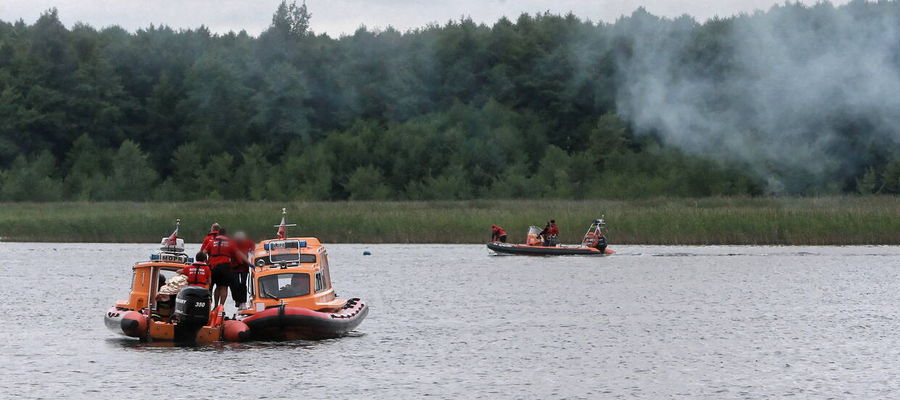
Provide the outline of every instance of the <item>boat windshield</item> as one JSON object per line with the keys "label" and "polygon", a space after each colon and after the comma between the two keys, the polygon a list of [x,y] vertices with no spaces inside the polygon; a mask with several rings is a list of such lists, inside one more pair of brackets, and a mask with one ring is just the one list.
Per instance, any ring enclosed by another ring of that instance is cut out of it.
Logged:
{"label": "boat windshield", "polygon": [[540,235],[540,234],[542,231],[542,229],[537,227],[538,226],[531,225],[533,226],[530,226],[528,231],[528,235],[536,235],[534,236]]}
{"label": "boat windshield", "polygon": [[258,278],[260,292],[259,296],[265,298],[279,299],[283,298],[303,296],[310,294],[310,281],[309,274],[303,273],[281,273],[283,274],[268,275]]}

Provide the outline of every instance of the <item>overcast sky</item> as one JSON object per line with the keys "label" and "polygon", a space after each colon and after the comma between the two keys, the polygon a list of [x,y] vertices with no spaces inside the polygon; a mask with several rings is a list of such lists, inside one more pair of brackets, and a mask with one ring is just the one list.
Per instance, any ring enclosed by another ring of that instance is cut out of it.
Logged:
{"label": "overcast sky", "polygon": [[[430,22],[444,22],[464,16],[469,16],[479,22],[492,22],[503,15],[514,17],[523,12],[535,13],[548,10],[555,13],[572,12],[580,17],[595,20],[613,21],[622,14],[629,14],[640,5],[656,15],[673,17],[688,14],[702,20],[715,16],[724,16],[766,8],[783,1],[763,0],[429,0],[306,0],[312,15],[312,29],[316,32],[326,32],[334,36],[352,32],[362,24],[374,29],[390,26],[403,30],[422,26]],[[81,21],[97,27],[119,25],[131,31],[154,24],[164,24],[177,28],[193,28],[204,24],[217,33],[245,30],[252,34],[257,34],[266,28],[273,12],[280,0],[0,0],[0,20],[10,21],[22,19],[29,23],[33,22],[43,10],[56,6],[63,22],[69,25]],[[843,4],[848,0],[832,0],[836,4]],[[816,0],[802,0],[803,3],[812,4]]]}

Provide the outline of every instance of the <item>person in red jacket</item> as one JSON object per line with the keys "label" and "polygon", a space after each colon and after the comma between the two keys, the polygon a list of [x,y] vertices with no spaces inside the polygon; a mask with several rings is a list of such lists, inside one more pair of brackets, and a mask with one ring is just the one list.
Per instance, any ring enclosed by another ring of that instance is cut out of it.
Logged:
{"label": "person in red jacket", "polygon": [[[239,294],[235,294],[236,307],[241,308],[245,307],[244,303],[237,300],[241,298],[246,299],[247,289],[247,279],[251,265],[249,263],[237,263],[232,265],[235,276],[238,281]],[[235,244],[240,252],[249,258],[249,254],[254,250],[256,245],[244,232],[239,231],[235,233],[234,238]]]}
{"label": "person in red jacket", "polygon": [[558,236],[560,233],[559,227],[556,225],[555,220],[550,220],[548,232],[550,236]]}
{"label": "person in red jacket", "polygon": [[209,241],[210,243],[214,237],[218,235],[221,228],[219,224],[214,222],[211,226],[210,231],[203,240],[201,245],[201,249],[209,245]]}
{"label": "person in red jacket", "polygon": [[249,263],[246,255],[240,252],[232,239],[227,236],[224,228],[220,228],[217,235],[212,238],[201,247],[201,252],[207,253],[208,259],[208,264],[212,266],[212,284],[216,286],[213,292],[214,302],[214,307],[225,303],[227,299],[228,288],[230,287],[235,300],[241,303],[245,302],[247,298],[241,298],[239,284],[233,272],[232,265],[239,263]]}
{"label": "person in red jacket", "polygon": [[546,225],[539,235],[542,239],[543,245],[546,246],[556,246],[557,238],[559,234],[559,229],[554,220],[550,220]]}
{"label": "person in red jacket", "polygon": [[206,262],[207,258],[205,253],[200,252],[195,255],[195,261],[192,265],[183,267],[179,272],[187,277],[188,282],[187,285],[201,287],[209,289],[212,272],[210,268]]}
{"label": "person in red jacket", "polygon": [[507,239],[507,233],[499,226],[492,224],[491,229],[492,227],[492,234],[491,241],[494,242],[498,241],[505,243]]}

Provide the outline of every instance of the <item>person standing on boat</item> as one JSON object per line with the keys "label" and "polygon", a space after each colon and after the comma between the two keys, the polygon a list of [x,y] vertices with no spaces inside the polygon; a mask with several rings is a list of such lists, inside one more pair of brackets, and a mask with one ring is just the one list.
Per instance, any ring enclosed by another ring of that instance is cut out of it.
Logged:
{"label": "person standing on boat", "polygon": [[187,286],[194,286],[210,289],[210,281],[212,276],[212,272],[206,261],[207,261],[207,257],[206,253],[198,252],[195,257],[195,261],[192,265],[183,267],[179,272],[187,277]]}
{"label": "person standing on boat", "polygon": [[218,235],[221,228],[219,224],[220,223],[213,223],[210,228],[210,232],[207,234],[202,243],[201,248],[201,249],[207,246],[212,241],[214,237]]}
{"label": "person standing on boat", "polygon": [[491,242],[501,242],[505,243],[507,240],[507,233],[499,226],[492,224],[491,229],[492,227],[492,233]]}
{"label": "person standing on boat", "polygon": [[[251,266],[249,262],[237,263],[233,264],[233,270],[238,283],[239,294],[234,294],[236,307],[240,308],[246,305],[237,300],[241,298],[246,299],[247,291],[247,279]],[[249,255],[254,249],[256,245],[243,231],[237,231],[234,236],[235,243],[239,251],[249,259]]]}
{"label": "person standing on boat", "polygon": [[228,288],[231,288],[232,294],[240,304],[246,301],[246,293],[242,299],[238,281],[235,277],[233,270],[233,265],[237,263],[248,263],[246,255],[241,253],[232,239],[227,236],[225,229],[220,227],[217,235],[207,242],[206,241],[200,251],[207,254],[209,258],[209,264],[212,265],[212,284],[216,286],[213,292],[214,302],[214,306],[223,305],[227,299]]}

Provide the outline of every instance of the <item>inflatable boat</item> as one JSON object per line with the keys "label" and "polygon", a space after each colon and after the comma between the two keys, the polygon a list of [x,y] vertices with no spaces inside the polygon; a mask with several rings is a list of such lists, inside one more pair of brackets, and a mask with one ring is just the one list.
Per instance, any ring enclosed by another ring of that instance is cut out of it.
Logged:
{"label": "inflatable boat", "polygon": [[209,289],[187,285],[186,277],[179,272],[194,261],[184,253],[184,240],[177,237],[178,229],[178,221],[176,227],[172,235],[163,239],[158,252],[150,255],[149,260],[137,263],[132,266],[132,286],[127,300],[120,300],[104,314],[104,323],[112,332],[125,336],[144,340],[190,342],[211,342],[221,340],[227,324],[222,315],[223,311],[221,307],[212,310]]}
{"label": "inflatable boat", "polygon": [[567,246],[563,245],[553,246],[544,246],[521,244],[513,244],[498,242],[491,242],[486,245],[491,250],[498,253],[517,255],[544,255],[548,256],[555,255],[610,255],[616,253],[611,249],[607,248],[602,250],[593,247],[577,246]]}
{"label": "inflatable boat", "polygon": [[258,243],[251,257],[253,267],[248,285],[250,292],[249,308],[239,312],[236,320],[247,327],[247,339],[264,340],[326,339],[344,336],[358,326],[368,314],[368,306],[358,298],[342,299],[337,297],[331,281],[327,251],[318,239],[313,237],[286,237],[286,227],[291,226],[285,223],[284,210],[281,223],[278,227],[277,238]]}
{"label": "inflatable boat", "polygon": [[595,256],[610,255],[616,252],[608,248],[605,233],[605,220],[601,218],[594,220],[580,245],[555,245],[555,237],[547,238],[541,236],[542,230],[534,226],[530,226],[525,244],[514,244],[495,241],[487,243],[487,248],[499,254],[542,256],[576,255],[583,256]]}

